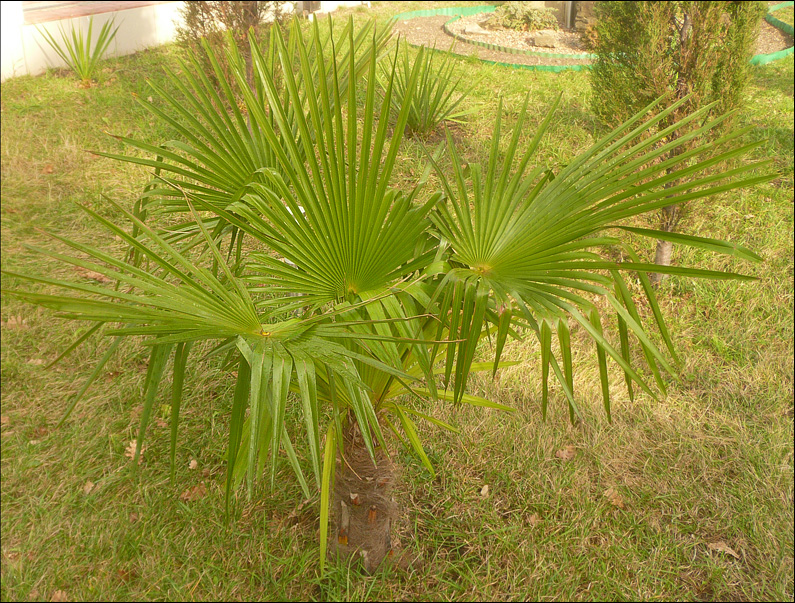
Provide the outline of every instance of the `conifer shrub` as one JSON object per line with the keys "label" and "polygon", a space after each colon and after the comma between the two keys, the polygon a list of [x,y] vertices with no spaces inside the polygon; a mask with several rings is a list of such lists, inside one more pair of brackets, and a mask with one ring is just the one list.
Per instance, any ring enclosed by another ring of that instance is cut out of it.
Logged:
{"label": "conifer shrub", "polygon": [[674,93],[670,103],[689,94],[693,95],[680,114],[717,100],[714,115],[738,107],[752,68],[749,62],[754,53],[754,47],[766,6],[764,2],[699,1],[691,2],[617,2],[597,2],[594,9],[598,19],[591,48],[598,55],[591,72],[593,90],[592,105],[595,112],[609,125],[619,123],[661,95]]}
{"label": "conifer shrub", "polygon": [[[766,3],[758,1],[740,2],[727,1],[657,2],[650,1],[622,2],[596,2],[595,11],[598,20],[589,47],[597,56],[591,71],[592,107],[607,127],[613,127],[661,96],[667,96],[669,106],[687,97],[676,111],[658,125],[659,132],[683,117],[711,104],[706,120],[740,107],[746,85],[751,75],[751,60],[762,19],[767,9]],[[682,206],[662,209],[660,229],[669,232],[675,230],[682,216]],[[655,261],[662,265],[670,265],[671,241],[659,241]],[[713,139],[727,133],[734,120],[731,116],[709,133]],[[698,138],[693,138],[679,153],[704,142]],[[671,187],[681,183],[672,181]]]}

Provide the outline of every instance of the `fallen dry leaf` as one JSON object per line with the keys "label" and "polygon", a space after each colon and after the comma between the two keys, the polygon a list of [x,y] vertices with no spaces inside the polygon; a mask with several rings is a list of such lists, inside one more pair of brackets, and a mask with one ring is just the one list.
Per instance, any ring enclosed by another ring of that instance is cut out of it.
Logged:
{"label": "fallen dry leaf", "polygon": [[714,543],[708,543],[708,548],[713,551],[720,552],[730,555],[736,558],[736,559],[740,559],[740,556],[723,541],[719,541]]}
{"label": "fallen dry leaf", "polygon": [[100,273],[93,271],[87,269],[79,266],[74,266],[73,269],[81,276],[90,279],[94,280],[101,283],[109,283],[113,282],[113,280]]}
{"label": "fallen dry leaf", "polygon": [[487,484],[481,488],[480,492],[480,496],[484,498],[488,497],[489,495],[489,485]]}
{"label": "fallen dry leaf", "polygon": [[131,512],[128,519],[130,524],[137,522],[139,518],[139,517],[138,513],[132,512]]}
{"label": "fallen dry leaf", "polygon": [[188,465],[189,470],[194,470],[198,468],[198,462],[194,459],[192,459],[189,464],[189,467]]}
{"label": "fallen dry leaf", "polygon": [[117,575],[120,580],[125,583],[129,583],[129,582],[137,577],[135,570],[131,570],[117,569]]}
{"label": "fallen dry leaf", "polygon": [[40,366],[44,364],[46,362],[42,359],[28,359],[27,364],[36,366]]}
{"label": "fallen dry leaf", "polygon": [[7,562],[9,562],[12,566],[16,567],[20,560],[20,554],[17,550],[2,554]]}
{"label": "fallen dry leaf", "polygon": [[542,521],[540,517],[537,513],[533,513],[528,519],[529,524],[533,527],[537,526]]}
{"label": "fallen dry leaf", "polygon": [[604,492],[604,496],[608,498],[608,499],[612,505],[622,509],[626,508],[622,496],[612,487]]}
{"label": "fallen dry leaf", "polygon": [[28,327],[27,320],[19,316],[10,316],[8,321],[2,321],[2,327],[12,329],[23,329]]}
{"label": "fallen dry leaf", "polygon": [[204,478],[208,478],[210,475],[210,469],[208,468],[204,468],[201,473]]}
{"label": "fallen dry leaf", "polygon": [[82,489],[84,495],[86,495],[90,494],[93,489],[94,489],[95,485],[93,482],[89,480],[84,485]]}
{"label": "fallen dry leaf", "polygon": [[[306,506],[311,502],[308,498],[297,505],[288,515],[287,519],[292,520],[297,519]],[[359,493],[350,493],[351,502],[356,505],[360,505],[360,502],[355,502],[354,499],[359,500]]]}
{"label": "fallen dry leaf", "polygon": [[555,454],[556,457],[566,461],[570,461],[575,457],[577,449],[572,445],[568,445],[564,449],[558,450]]}
{"label": "fallen dry leaf", "polygon": [[52,164],[48,164],[43,167],[42,172],[42,173],[47,174],[52,174],[54,171],[54,167]]}
{"label": "fallen dry leaf", "polygon": [[[135,456],[137,448],[137,441],[133,439],[125,450],[125,455],[132,460]],[[141,464],[143,460],[143,455],[147,447],[145,446],[141,448],[140,454],[138,460],[138,464]]]}
{"label": "fallen dry leaf", "polygon": [[197,500],[203,498],[207,493],[207,489],[203,482],[185,491],[180,495],[180,500],[185,501],[192,501]]}
{"label": "fallen dry leaf", "polygon": [[69,601],[68,596],[65,591],[61,590],[56,590],[50,598],[50,602],[64,602]]}

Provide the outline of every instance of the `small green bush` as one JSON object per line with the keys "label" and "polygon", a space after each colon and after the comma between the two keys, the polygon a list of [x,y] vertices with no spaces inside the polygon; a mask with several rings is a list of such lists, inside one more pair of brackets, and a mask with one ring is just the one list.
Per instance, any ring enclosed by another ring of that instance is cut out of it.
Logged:
{"label": "small green bush", "polygon": [[[382,64],[383,75],[381,82],[383,93],[389,88],[390,80],[393,86],[392,97],[393,115],[398,115],[406,102],[410,102],[410,109],[406,124],[406,132],[411,135],[425,135],[431,132],[443,121],[461,122],[461,118],[473,112],[476,108],[462,110],[458,107],[467,95],[467,89],[462,92],[458,90],[462,78],[456,75],[456,61],[450,49],[445,53],[438,53],[426,50],[420,53],[414,61],[410,61],[408,53],[404,51],[393,67],[388,61]],[[417,67],[420,71],[415,85],[411,87],[411,75]],[[394,78],[387,77],[394,71]]]}
{"label": "small green bush", "polygon": [[108,47],[114,39],[119,27],[113,27],[115,23],[113,19],[103,25],[97,38],[92,44],[93,16],[89,20],[88,30],[85,37],[82,30],[73,26],[68,34],[63,27],[59,26],[61,41],[56,40],[54,36],[45,29],[38,29],[39,33],[44,37],[46,42],[81,80],[81,87],[88,88]]}
{"label": "small green bush", "polygon": [[749,79],[752,67],[750,63],[762,19],[767,9],[765,2],[700,1],[696,2],[598,2],[595,7],[597,17],[596,34],[592,49],[598,56],[591,71],[593,109],[611,128],[662,95],[671,95],[671,103],[691,93],[691,101],[680,109],[680,116],[714,101],[719,101],[712,114],[722,114],[740,106],[743,91]]}
{"label": "small green bush", "polygon": [[527,2],[514,1],[505,3],[497,8],[489,22],[491,25],[516,30],[534,31],[544,29],[559,30],[559,25],[555,14],[558,10],[550,8],[530,8]]}
{"label": "small green bush", "polygon": [[[283,28],[292,11],[289,6],[294,3],[280,0],[263,2],[241,1],[211,1],[186,2],[180,10],[180,15],[184,24],[177,27],[177,42],[199,60],[208,76],[213,77],[214,70],[203,42],[212,49],[214,56],[219,63],[227,81],[231,80],[233,76],[225,52],[227,43],[226,32],[231,32],[233,38],[245,56],[248,48],[248,31],[253,29],[258,40],[264,39],[273,23]],[[251,68],[250,59],[246,58],[250,80]]]}

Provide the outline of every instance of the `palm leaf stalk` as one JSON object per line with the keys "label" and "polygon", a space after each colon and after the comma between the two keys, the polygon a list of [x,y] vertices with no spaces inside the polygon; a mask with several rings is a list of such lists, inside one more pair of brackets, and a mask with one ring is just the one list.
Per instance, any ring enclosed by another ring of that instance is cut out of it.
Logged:
{"label": "palm leaf stalk", "polygon": [[[58,317],[89,321],[96,326],[67,351],[99,332],[113,341],[79,394],[67,403],[70,411],[125,337],[140,337],[151,349],[137,449],[141,447],[158,389],[173,355],[171,463],[175,462],[179,421],[192,353],[211,342],[210,355],[225,353],[237,369],[227,450],[227,509],[240,482],[253,497],[256,480],[264,475],[275,488],[281,451],[308,496],[319,487],[321,572],[328,553],[361,558],[372,571],[389,553],[389,527],[397,510],[390,494],[394,479],[386,433],[391,433],[433,470],[414,421],[419,418],[446,429],[456,429],[413,406],[416,399],[453,401],[494,408],[506,408],[465,392],[470,372],[499,368],[506,340],[530,332],[541,344],[544,416],[548,409],[550,369],[558,380],[573,420],[579,415],[574,388],[571,331],[580,327],[595,341],[605,408],[609,420],[608,357],[623,371],[628,384],[655,395],[634,362],[630,345],[637,341],[659,390],[665,390],[664,372],[675,373],[641,319],[627,279],[636,273],[654,314],[654,324],[675,361],[672,342],[646,274],[661,268],[647,264],[618,235],[623,231],[655,239],[659,233],[626,225],[626,219],[671,203],[697,198],[768,180],[763,161],[716,173],[714,166],[743,155],[756,145],[740,146],[703,161],[696,149],[659,162],[684,136],[665,143],[666,131],[644,140],[638,136],[676,107],[647,118],[651,106],[599,141],[556,174],[544,166],[528,167],[557,107],[556,101],[525,149],[518,148],[528,111],[526,102],[505,151],[501,150],[501,105],[486,168],[473,163],[467,175],[449,134],[447,144],[452,176],[429,154],[443,190],[425,193],[427,171],[407,193],[390,187],[401,141],[411,110],[411,95],[423,73],[423,50],[409,72],[399,114],[392,121],[400,47],[379,85],[375,68],[383,48],[374,32],[358,53],[341,51],[358,45],[352,24],[344,31],[346,39],[322,35],[316,23],[308,35],[283,38],[277,29],[267,51],[250,42],[255,84],[249,88],[243,61],[230,61],[246,110],[245,118],[227,96],[212,96],[207,77],[186,75],[178,96],[159,90],[167,108],[153,113],[174,126],[183,139],[167,145],[179,152],[124,140],[158,159],[109,156],[150,166],[157,172],[134,213],[107,201],[131,223],[130,233],[88,207],[86,213],[135,252],[121,259],[98,247],[55,237],[72,254],[42,249],[48,257],[106,275],[116,286],[6,273],[59,290],[63,293],[5,292],[54,310]],[[190,242],[150,225],[141,215],[158,204],[169,212],[181,212],[190,228]],[[758,262],[759,257],[739,245],[678,234],[679,242]],[[226,228],[235,229],[266,252],[240,253],[232,264],[222,250]],[[673,267],[670,272],[684,277],[747,278],[737,274]],[[476,362],[480,340],[494,337],[494,362]],[[616,351],[607,333],[605,315],[616,316],[621,346]],[[665,183],[688,175],[688,187],[665,188]],[[299,418],[300,435],[287,430],[291,414]],[[744,131],[722,137],[715,145],[733,143]],[[313,475],[307,480],[300,461],[308,458]],[[671,127],[682,127],[702,116],[699,112]],[[376,105],[377,87],[383,84],[383,103]],[[628,261],[609,259],[618,249]],[[695,130],[715,128],[719,118]],[[179,108],[186,97],[190,107],[187,114]]]}

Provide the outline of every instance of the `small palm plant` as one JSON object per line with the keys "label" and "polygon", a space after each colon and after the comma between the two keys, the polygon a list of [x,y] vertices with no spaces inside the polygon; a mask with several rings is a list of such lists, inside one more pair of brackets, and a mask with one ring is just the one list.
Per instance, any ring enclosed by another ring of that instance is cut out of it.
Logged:
{"label": "small palm plant", "polygon": [[[372,570],[389,554],[390,524],[398,510],[390,494],[395,479],[390,451],[395,441],[414,451],[432,473],[415,421],[420,418],[447,430],[455,428],[415,409],[414,400],[455,401],[484,407],[507,408],[464,391],[471,371],[497,369],[506,340],[527,332],[541,342],[542,412],[546,414],[550,368],[562,387],[573,420],[577,419],[570,332],[572,321],[595,341],[606,410],[610,419],[607,358],[612,359],[632,386],[655,395],[629,354],[630,337],[638,340],[658,388],[665,390],[661,371],[675,372],[642,323],[626,277],[637,273],[665,345],[675,361],[672,342],[646,274],[662,268],[639,261],[636,252],[616,235],[626,230],[653,239],[671,234],[626,226],[625,219],[663,206],[769,180],[770,174],[747,175],[771,162],[742,165],[721,173],[713,167],[741,156],[762,142],[733,148],[702,160],[698,148],[661,162],[686,136],[666,142],[666,135],[704,116],[701,111],[649,138],[641,136],[677,106],[653,115],[653,104],[599,141],[555,175],[544,165],[529,168],[540,141],[553,119],[555,102],[525,148],[519,134],[527,125],[527,101],[505,149],[501,147],[501,109],[497,114],[488,166],[471,165],[467,176],[452,139],[447,139],[452,175],[429,156],[430,166],[409,191],[390,187],[415,87],[422,74],[422,53],[408,74],[405,97],[392,132],[389,126],[398,65],[393,59],[385,74],[384,103],[376,105],[376,64],[382,50],[375,35],[358,47],[351,22],[345,32],[351,52],[341,55],[339,40],[324,44],[316,21],[305,40],[296,26],[287,45],[277,30],[266,53],[251,39],[255,86],[250,89],[244,62],[231,55],[235,78],[226,94],[242,95],[249,123],[236,107],[222,102],[211,81],[200,73],[174,79],[180,98],[156,88],[170,110],[144,102],[154,115],[173,125],[181,138],[154,148],[127,140],[158,158],[117,157],[152,166],[156,172],[133,213],[108,200],[132,225],[129,231],[87,207],[86,214],[130,246],[124,259],[100,248],[56,237],[74,253],[39,250],[52,258],[105,275],[119,287],[16,274],[11,275],[62,289],[63,293],[6,292],[56,311],[58,317],[90,321],[95,325],[77,343],[98,332],[111,340],[88,382],[68,405],[67,415],[125,337],[142,338],[151,350],[136,451],[141,449],[159,386],[172,356],[171,464],[173,470],[186,368],[194,349],[208,342],[237,369],[227,450],[226,505],[243,481],[251,497],[255,480],[264,476],[273,488],[282,451],[306,494],[319,489],[321,572],[327,553],[359,558]],[[757,261],[759,257],[740,246],[678,234],[678,242]],[[745,278],[741,275],[669,266],[668,272],[688,277]],[[474,363],[478,343],[487,335],[496,341],[494,362]],[[184,222],[161,230],[150,223],[160,211],[183,215]],[[617,351],[603,328],[605,315],[617,316],[620,346]],[[443,190],[427,192],[425,179],[435,167]],[[298,434],[287,428],[290,407],[301,419]],[[605,251],[620,249],[627,261],[605,259]],[[694,136],[719,125],[720,117],[697,127]],[[715,141],[725,148],[745,132],[741,131]],[[664,187],[684,175],[690,176],[687,186]],[[301,459],[313,469],[309,480],[304,474]]]}
{"label": "small palm plant", "polygon": [[[412,63],[409,58],[408,48],[404,46],[404,51],[396,59],[397,65],[383,65],[382,84],[385,90],[391,80],[393,90],[392,103],[395,114],[399,113],[405,104],[410,107],[405,131],[411,135],[425,135],[436,129],[439,124],[445,121],[460,122],[463,117],[474,112],[476,108],[462,110],[458,108],[469,93],[458,90],[462,77],[456,77],[456,61],[452,52],[452,47],[446,52],[436,52],[435,46],[430,52],[426,50],[421,51]],[[410,77],[415,67],[419,67],[419,73],[414,89],[409,89]]]}
{"label": "small palm plant", "polygon": [[115,19],[106,22],[100,30],[96,42],[92,42],[93,16],[89,20],[88,30],[85,36],[79,27],[73,26],[69,34],[59,25],[60,43],[47,29],[38,29],[48,44],[79,78],[81,87],[89,88],[95,73],[107,49],[115,37],[119,26],[113,27]]}

